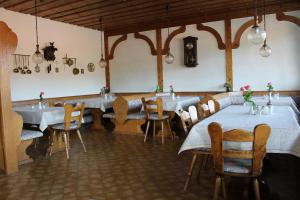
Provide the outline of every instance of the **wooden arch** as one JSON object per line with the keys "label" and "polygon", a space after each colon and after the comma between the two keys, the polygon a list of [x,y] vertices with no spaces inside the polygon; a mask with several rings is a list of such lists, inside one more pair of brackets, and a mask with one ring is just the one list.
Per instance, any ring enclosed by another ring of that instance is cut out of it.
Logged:
{"label": "wooden arch", "polygon": [[276,15],[277,20],[280,21],[288,21],[297,25],[300,27],[300,19],[298,17],[287,15],[282,12],[277,12]]}
{"label": "wooden arch", "polygon": [[123,41],[127,40],[127,34],[125,34],[123,35],[114,42],[110,51],[109,56],[109,60],[113,59],[114,57],[114,53],[117,46]]}
{"label": "wooden arch", "polygon": [[197,24],[197,29],[200,31],[206,31],[211,33],[216,39],[218,44],[218,48],[222,50],[224,50],[226,47],[224,42],[223,42],[221,37],[219,33],[214,29],[208,26],[206,26],[200,23],[201,24]]}
{"label": "wooden arch", "polygon": [[[255,22],[253,18],[252,20],[250,20],[246,22],[242,25],[241,26],[237,31],[235,35],[234,40],[232,44],[232,48],[234,49],[239,48],[240,44],[240,40],[242,35],[249,27],[253,26]],[[260,16],[258,20],[259,20],[259,24],[262,20],[262,17]]]}
{"label": "wooden arch", "polygon": [[167,38],[164,44],[163,52],[163,56],[165,53],[166,55],[170,47],[170,43],[173,38],[177,35],[181,33],[184,33],[186,30],[186,26],[182,26],[172,32]]}
{"label": "wooden arch", "polygon": [[145,41],[149,45],[150,49],[152,55],[157,55],[157,50],[156,50],[154,45],[150,38],[145,35],[143,35],[137,32],[137,33],[134,34],[134,37],[137,39],[141,39]]}
{"label": "wooden arch", "polygon": [[5,22],[0,21],[0,50],[1,48],[0,55],[0,120],[0,169],[4,170],[8,174],[14,173],[18,171],[18,157],[17,153],[18,145],[20,144],[22,127],[23,123],[21,116],[14,112],[12,108],[9,67],[9,56],[14,53],[18,42],[16,34],[7,26]]}

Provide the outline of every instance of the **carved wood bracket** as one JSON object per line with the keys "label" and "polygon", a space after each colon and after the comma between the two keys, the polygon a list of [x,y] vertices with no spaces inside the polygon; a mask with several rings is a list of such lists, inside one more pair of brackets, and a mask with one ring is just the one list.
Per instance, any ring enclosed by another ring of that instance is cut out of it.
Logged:
{"label": "carved wood bracket", "polygon": [[280,21],[288,21],[297,25],[300,27],[300,19],[298,17],[287,15],[282,12],[277,12],[276,15],[277,20]]}
{"label": "carved wood bracket", "polygon": [[219,33],[214,29],[208,26],[206,26],[202,24],[197,24],[197,29],[200,31],[206,31],[211,33],[216,39],[218,44],[218,48],[222,50],[224,50],[226,47],[224,42],[223,42],[221,37]]}
{"label": "carved wood bracket", "polygon": [[114,53],[116,48],[119,44],[120,43],[123,41],[127,40],[127,34],[125,34],[123,35],[114,42],[110,51],[109,56],[109,60],[113,59],[114,57]]}
{"label": "carved wood bracket", "polygon": [[[237,31],[235,35],[234,40],[232,44],[232,48],[234,49],[239,48],[240,44],[240,40],[242,35],[249,27],[253,26],[255,22],[253,18],[252,20],[250,20],[246,22],[242,25],[241,26]],[[262,17],[260,15],[258,19],[259,23],[263,22],[262,21]]]}
{"label": "carved wood bracket", "polygon": [[153,55],[157,55],[157,50],[156,50],[154,45],[150,38],[137,32],[137,33],[134,34],[134,37],[137,39],[141,39],[148,43],[149,47],[150,47],[151,54]]}
{"label": "carved wood bracket", "polygon": [[170,43],[173,38],[177,35],[181,33],[184,33],[186,30],[186,26],[182,26],[172,32],[168,37],[165,42],[164,45],[163,51],[163,55],[167,54],[168,51],[170,47]]}

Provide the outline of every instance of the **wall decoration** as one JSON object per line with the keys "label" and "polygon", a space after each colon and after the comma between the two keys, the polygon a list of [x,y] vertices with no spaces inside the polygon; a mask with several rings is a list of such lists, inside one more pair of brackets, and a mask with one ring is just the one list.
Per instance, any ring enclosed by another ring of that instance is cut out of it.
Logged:
{"label": "wall decoration", "polygon": [[47,66],[47,72],[50,73],[52,69],[52,68],[51,64]]}
{"label": "wall decoration", "polygon": [[81,74],[84,74],[84,69],[82,69],[80,70]]}
{"label": "wall decoration", "polygon": [[87,68],[89,72],[94,72],[95,68],[95,67],[94,63],[88,63],[88,64]]}
{"label": "wall decoration", "polygon": [[54,42],[50,42],[50,45],[45,47],[44,49],[43,47],[44,54],[44,58],[48,61],[54,61],[55,59],[56,58],[54,53],[58,50],[55,46],[54,48]]}
{"label": "wall decoration", "polygon": [[79,73],[79,69],[75,67],[73,70],[73,74],[76,75],[80,74]]}
{"label": "wall decoration", "polygon": [[38,64],[35,66],[35,72],[38,73],[40,72],[40,68]]}
{"label": "wall decoration", "polygon": [[67,56],[67,53],[66,55],[63,59],[63,62],[64,64],[70,66],[68,67],[72,66],[75,62],[76,64],[76,58],[71,58]]}
{"label": "wall decoration", "polygon": [[184,65],[186,65],[188,67],[196,67],[194,66],[198,65],[197,60],[197,42],[198,38],[196,37],[188,36],[183,39],[184,41]]}
{"label": "wall decoration", "polygon": [[30,67],[29,64],[29,59],[30,55],[14,54],[12,54],[13,58],[13,65],[14,67],[13,72],[16,73],[26,74],[30,74],[33,72],[28,68]]}

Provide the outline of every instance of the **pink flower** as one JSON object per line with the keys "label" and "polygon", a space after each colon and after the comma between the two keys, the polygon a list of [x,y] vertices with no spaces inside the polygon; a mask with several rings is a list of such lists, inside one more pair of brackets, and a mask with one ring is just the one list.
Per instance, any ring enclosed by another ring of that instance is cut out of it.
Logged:
{"label": "pink flower", "polygon": [[241,87],[240,90],[241,91],[243,92],[244,91],[244,87]]}
{"label": "pink flower", "polygon": [[269,81],[267,85],[270,86],[273,84],[270,82]]}
{"label": "pink flower", "polygon": [[40,93],[40,96],[43,96],[44,94],[44,92],[42,90]]}
{"label": "pink flower", "polygon": [[246,85],[245,87],[244,85],[245,90],[249,90],[250,89],[250,85]]}

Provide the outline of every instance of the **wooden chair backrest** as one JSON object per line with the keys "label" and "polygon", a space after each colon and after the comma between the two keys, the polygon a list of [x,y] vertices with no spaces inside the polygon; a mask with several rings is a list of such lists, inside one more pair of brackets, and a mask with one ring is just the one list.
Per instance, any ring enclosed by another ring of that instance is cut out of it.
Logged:
{"label": "wooden chair backrest", "polygon": [[[208,95],[206,96],[200,100],[201,101],[197,104],[197,108],[198,114],[202,120],[208,117],[214,113],[219,111],[220,109],[220,104],[210,95]],[[210,109],[206,110],[204,109],[205,105],[206,106]],[[208,105],[210,104],[211,106]]]}
{"label": "wooden chair backrest", "polygon": [[196,107],[194,106],[189,106],[189,109],[188,107],[190,117],[192,124],[195,124],[199,121]]}
{"label": "wooden chair backrest", "polygon": [[191,130],[192,125],[193,125],[191,117],[189,112],[182,110],[179,111],[180,114],[179,114],[181,121],[182,127],[186,135],[187,133],[188,135],[190,128]]}
{"label": "wooden chair backrest", "polygon": [[[265,155],[266,151],[266,144],[270,134],[271,129],[268,125],[264,124],[257,125],[254,129],[254,133],[239,129],[234,129],[229,131],[223,132],[222,126],[219,124],[214,122],[209,124],[208,129],[211,140],[211,145],[215,166],[216,171],[220,174],[224,174],[224,158],[248,159],[252,159],[252,168],[251,175],[256,176],[260,175],[263,163],[263,159]],[[224,142],[237,142],[239,143],[252,142],[253,146],[252,145],[253,150],[228,149],[224,149]]]}
{"label": "wooden chair backrest", "polygon": [[66,129],[69,129],[70,127],[70,123],[72,122],[76,122],[80,128],[82,120],[84,112],[84,107],[85,107],[83,103],[75,106],[70,105],[72,104],[66,104],[64,105],[65,113],[65,125]]}
{"label": "wooden chair backrest", "polygon": [[146,114],[147,118],[153,113],[157,114],[159,118],[163,118],[163,103],[162,98],[156,98],[156,100],[150,99],[151,100],[146,100],[145,97],[142,97],[141,99],[143,104],[144,110]]}

